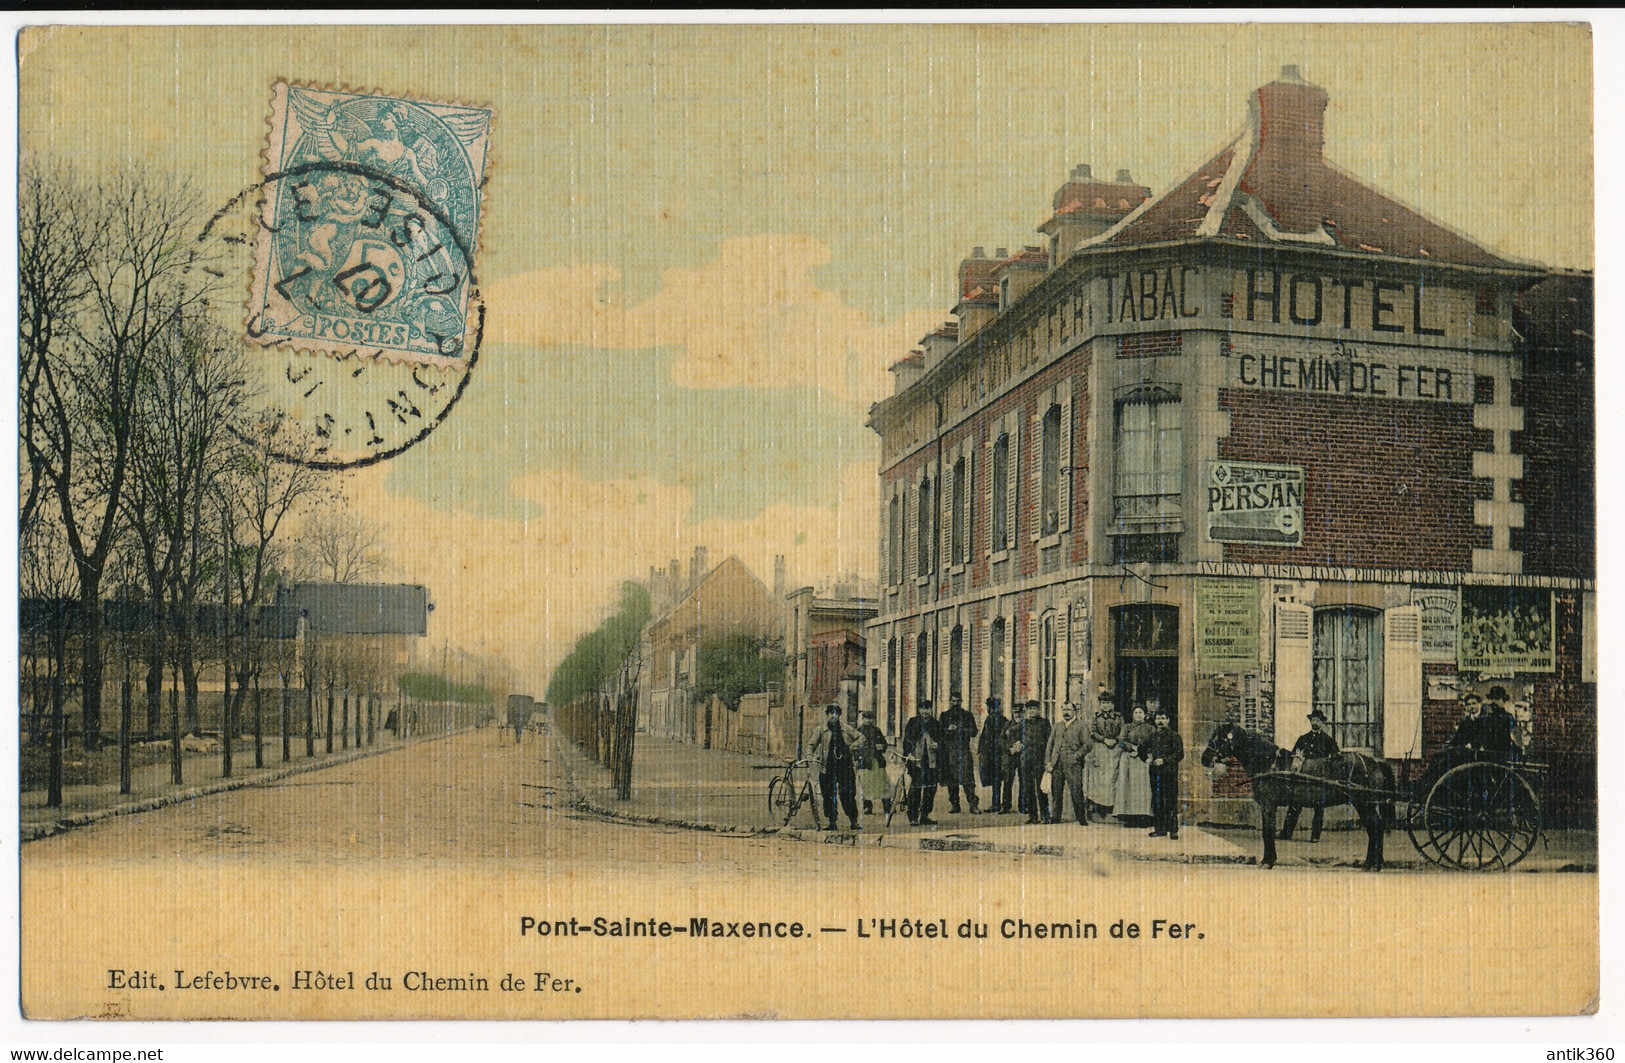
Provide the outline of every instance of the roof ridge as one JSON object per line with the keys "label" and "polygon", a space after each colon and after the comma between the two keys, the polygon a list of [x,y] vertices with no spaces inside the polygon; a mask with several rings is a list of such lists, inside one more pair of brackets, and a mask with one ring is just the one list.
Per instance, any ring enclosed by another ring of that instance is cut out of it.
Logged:
{"label": "roof ridge", "polygon": [[1250,117],[1230,143],[1237,146],[1234,151],[1231,163],[1215,193],[1214,198],[1195,233],[1199,237],[1215,237],[1231,207],[1234,195],[1251,160],[1257,133]]}
{"label": "roof ridge", "polygon": [[1116,223],[1102,232],[1079,243],[1077,250],[1103,245],[1138,220],[1151,209],[1172,195],[1200,170],[1205,162],[1210,162],[1226,151],[1231,149],[1246,131],[1246,127],[1221,142],[1217,149],[1204,154],[1202,162],[1188,171],[1181,171],[1178,177],[1155,194],[1143,201]]}
{"label": "roof ridge", "polygon": [[1417,216],[1427,223],[1443,230],[1460,240],[1514,266],[1545,270],[1550,268],[1545,264],[1537,260],[1519,258],[1506,254],[1497,247],[1437,218],[1402,198],[1385,189],[1379,187],[1322,155],[1320,162],[1329,170],[1375,195],[1392,202]]}

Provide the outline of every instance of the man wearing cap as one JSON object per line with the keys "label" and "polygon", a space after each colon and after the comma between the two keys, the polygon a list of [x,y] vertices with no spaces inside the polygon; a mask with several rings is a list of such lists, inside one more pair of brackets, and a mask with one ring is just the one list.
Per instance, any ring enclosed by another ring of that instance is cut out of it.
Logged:
{"label": "man wearing cap", "polygon": [[940,723],[944,733],[944,777],[951,813],[961,812],[960,794],[962,789],[970,813],[976,814],[980,812],[976,788],[976,761],[971,747],[978,730],[974,715],[963,707],[959,696],[951,696],[949,709],[941,718]]}
{"label": "man wearing cap", "polygon": [[987,715],[978,738],[978,758],[982,785],[990,788],[987,812],[1009,812],[1012,789],[1012,776],[1007,767],[1004,755],[1005,733],[1010,721],[1003,715],[1001,699],[995,696],[986,699]]}
{"label": "man wearing cap", "polygon": [[839,705],[831,704],[826,708],[826,725],[814,738],[809,751],[809,758],[817,768],[827,831],[836,829],[836,805],[838,801],[853,830],[860,830],[856,797],[856,782],[852,745],[863,742],[863,735],[841,720]]}
{"label": "man wearing cap", "polygon": [[1011,760],[1019,765],[1020,795],[1020,807],[1027,815],[1026,822],[1034,824],[1048,820],[1048,800],[1041,787],[1051,729],[1049,722],[1042,714],[1041,705],[1037,700],[1028,700],[1023,708],[1019,708],[1007,731],[1009,742],[1007,750]]}
{"label": "man wearing cap", "polygon": [[1148,764],[1152,799],[1153,830],[1149,833],[1151,837],[1167,836],[1174,840],[1178,838],[1177,804],[1178,800],[1179,764],[1185,754],[1180,734],[1170,726],[1171,718],[1167,710],[1158,705],[1154,712],[1154,729],[1149,739],[1142,745],[1141,756]]}
{"label": "man wearing cap", "polygon": [[[1291,768],[1295,772],[1305,771],[1304,763],[1337,756],[1341,751],[1330,733],[1329,721],[1318,708],[1307,716],[1311,729],[1297,739],[1292,750]],[[1280,840],[1291,840],[1301,811],[1301,806],[1291,805],[1286,808],[1285,816],[1279,836]],[[1318,842],[1322,831],[1325,807],[1316,804],[1313,808],[1310,842]],[[1308,774],[1323,774],[1311,767]]]}
{"label": "man wearing cap", "polygon": [[944,736],[940,722],[936,719],[932,702],[922,699],[915,715],[908,720],[903,733],[903,754],[908,767],[910,785],[906,797],[906,810],[910,824],[935,825],[937,821],[930,818],[939,782]]}

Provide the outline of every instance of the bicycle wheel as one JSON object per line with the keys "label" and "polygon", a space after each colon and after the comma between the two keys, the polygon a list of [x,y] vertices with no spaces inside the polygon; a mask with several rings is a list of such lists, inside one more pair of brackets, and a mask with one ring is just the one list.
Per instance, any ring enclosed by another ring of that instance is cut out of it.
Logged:
{"label": "bicycle wheel", "polygon": [[796,807],[792,809],[790,815],[787,820],[792,817],[802,804],[806,805],[812,817],[815,829],[822,829],[823,825],[818,810],[819,806],[815,795],[813,786],[810,781],[804,781],[801,786],[796,803]]}
{"label": "bicycle wheel", "polygon": [[787,778],[780,776],[773,779],[770,783],[768,791],[768,808],[770,817],[777,822],[786,824],[794,812],[791,788]]}

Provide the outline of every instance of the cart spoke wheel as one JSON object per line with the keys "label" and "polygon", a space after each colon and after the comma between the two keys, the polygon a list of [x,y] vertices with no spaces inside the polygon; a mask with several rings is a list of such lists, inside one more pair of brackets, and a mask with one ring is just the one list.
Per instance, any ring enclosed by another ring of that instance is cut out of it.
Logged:
{"label": "cart spoke wheel", "polygon": [[1509,869],[1530,852],[1539,833],[1539,801],[1525,778],[1508,765],[1488,760],[1461,764],[1445,773],[1431,788],[1420,816],[1413,816],[1410,834],[1420,853],[1439,865],[1468,870]]}

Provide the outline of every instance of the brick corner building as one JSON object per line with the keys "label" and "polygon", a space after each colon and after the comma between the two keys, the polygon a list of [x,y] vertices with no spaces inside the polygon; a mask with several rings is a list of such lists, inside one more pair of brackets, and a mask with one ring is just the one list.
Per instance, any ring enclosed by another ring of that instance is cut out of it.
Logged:
{"label": "brick corner building", "polygon": [[[924,696],[980,709],[986,696],[1093,705],[1098,686],[1114,690],[1120,708],[1159,698],[1194,753],[1220,721],[1236,720],[1290,747],[1314,708],[1326,713],[1340,746],[1386,757],[1411,778],[1453,733],[1464,693],[1501,687],[1528,707],[1517,734],[1529,757],[1552,765],[1547,808],[1577,822],[1595,819],[1596,721],[1594,367],[1591,275],[1508,259],[1362,182],[1323,157],[1328,94],[1291,68],[1253,93],[1245,130],[1167,191],[1154,196],[1122,170],[1108,183],[1080,166],[1055,195],[1046,248],[974,253],[960,264],[956,317],[893,367],[895,391],[870,412],[881,443],[880,614],[867,630],[875,709],[896,727]],[[1187,757],[1183,793],[1201,811],[1234,796]]]}

